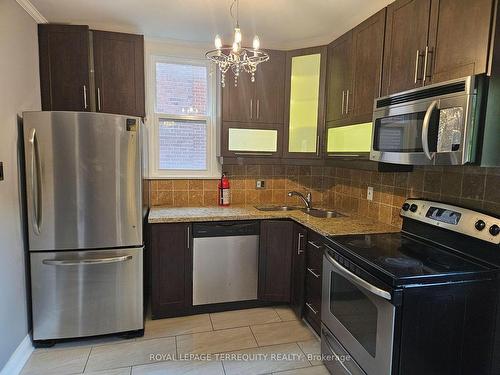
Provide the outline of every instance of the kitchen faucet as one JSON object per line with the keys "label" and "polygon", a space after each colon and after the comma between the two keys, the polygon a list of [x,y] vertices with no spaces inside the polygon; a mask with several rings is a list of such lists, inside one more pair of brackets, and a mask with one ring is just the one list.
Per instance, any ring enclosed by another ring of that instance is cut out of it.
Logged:
{"label": "kitchen faucet", "polygon": [[287,193],[289,197],[296,196],[297,196],[303,201],[305,205],[307,210],[311,210],[312,208],[312,196],[311,192],[308,192],[305,197],[302,193],[295,191],[291,191]]}

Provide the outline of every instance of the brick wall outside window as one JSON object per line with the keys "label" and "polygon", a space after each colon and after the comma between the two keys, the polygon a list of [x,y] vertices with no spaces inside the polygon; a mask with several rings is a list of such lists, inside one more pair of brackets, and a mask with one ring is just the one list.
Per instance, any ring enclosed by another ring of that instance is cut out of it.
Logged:
{"label": "brick wall outside window", "polygon": [[171,115],[175,118],[163,118],[159,120],[158,140],[159,144],[159,169],[168,170],[207,170],[207,138],[208,132],[206,120],[183,119],[182,116],[206,116],[208,112],[208,96],[207,67],[187,64],[160,62],[156,62],[156,113]]}
{"label": "brick wall outside window", "polygon": [[157,112],[162,113],[180,115],[207,115],[207,68],[203,66],[157,62],[156,65],[156,108]]}
{"label": "brick wall outside window", "polygon": [[159,129],[159,169],[168,169],[181,170],[185,169],[192,170],[203,170],[207,169],[207,162],[206,158],[207,150],[207,126],[205,121],[166,120],[160,120]]}

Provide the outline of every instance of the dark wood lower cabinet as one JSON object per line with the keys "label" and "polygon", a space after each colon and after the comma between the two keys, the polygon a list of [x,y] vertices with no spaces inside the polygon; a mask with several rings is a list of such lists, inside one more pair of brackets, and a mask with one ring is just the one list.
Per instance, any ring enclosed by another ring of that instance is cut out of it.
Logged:
{"label": "dark wood lower cabinet", "polygon": [[261,221],[259,264],[258,298],[263,301],[282,302],[290,302],[291,289],[292,254],[293,240],[292,236],[294,223],[292,221],[272,220]]}
{"label": "dark wood lower cabinet", "polygon": [[184,223],[178,224],[155,224],[151,225],[151,283],[152,287],[151,298],[151,310],[153,319],[182,315],[190,310],[191,280],[191,263],[189,229],[190,224]]}
{"label": "dark wood lower cabinet", "polygon": [[322,236],[290,220],[262,220],[260,226],[260,240],[258,286],[258,300],[233,302],[196,306],[192,306],[192,286],[193,268],[192,241],[190,235],[191,223],[159,224],[146,225],[147,250],[146,273],[149,277],[145,284],[150,286],[150,293],[152,318],[157,319],[191,314],[222,311],[284,303],[289,303],[299,318],[305,318],[318,333],[320,328],[322,251]]}
{"label": "dark wood lower cabinet", "polygon": [[307,229],[298,224],[294,223],[293,234],[292,263],[292,285],[290,305],[299,319],[303,317],[305,302],[305,289],[306,267],[306,255],[307,233]]}
{"label": "dark wood lower cabinet", "polygon": [[304,316],[307,321],[316,332],[320,335],[321,323],[321,312],[322,290],[322,275],[323,253],[322,236],[309,230],[306,251],[305,280],[305,297]]}

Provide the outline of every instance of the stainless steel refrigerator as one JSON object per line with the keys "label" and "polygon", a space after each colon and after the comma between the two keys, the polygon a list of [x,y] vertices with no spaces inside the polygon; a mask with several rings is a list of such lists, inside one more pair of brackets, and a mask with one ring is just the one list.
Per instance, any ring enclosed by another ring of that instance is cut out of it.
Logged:
{"label": "stainless steel refrigerator", "polygon": [[141,122],[140,118],[89,112],[24,112],[23,117],[28,231],[32,297],[33,341],[41,344],[47,340],[52,340],[124,332],[140,332],[143,328],[143,248],[142,225]]}

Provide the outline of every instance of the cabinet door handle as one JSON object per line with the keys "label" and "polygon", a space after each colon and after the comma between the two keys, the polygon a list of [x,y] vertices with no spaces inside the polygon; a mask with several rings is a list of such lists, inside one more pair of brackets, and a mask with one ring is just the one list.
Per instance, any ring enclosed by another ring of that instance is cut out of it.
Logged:
{"label": "cabinet door handle", "polygon": [[420,80],[418,76],[418,70],[421,53],[419,49],[418,48],[416,52],[415,65],[414,82],[416,85],[419,80]]}
{"label": "cabinet door handle", "polygon": [[316,316],[318,313],[318,311],[314,309],[310,303],[306,303],[306,305]]}
{"label": "cabinet door handle", "polygon": [[86,85],[83,85],[83,93],[84,105],[84,109],[87,109],[88,108],[87,97],[87,90]]}
{"label": "cabinet door handle", "polygon": [[307,268],[307,271],[312,274],[315,278],[320,278],[321,275],[317,273],[315,273],[313,269],[309,268]]}
{"label": "cabinet door handle", "polygon": [[187,249],[190,249],[190,227],[188,224],[187,228],[187,232],[186,230],[187,236],[186,235],[187,239],[186,237],[187,242]]}
{"label": "cabinet door handle", "polygon": [[297,254],[299,255],[305,252],[304,251],[302,248],[302,239],[304,238],[304,234],[300,233],[299,232],[298,237]]}
{"label": "cabinet door handle", "polygon": [[427,74],[429,59],[429,54],[432,54],[432,50],[431,52],[428,46],[426,46],[425,50],[425,54],[423,72],[423,81],[424,85],[428,77],[430,79],[432,75],[431,74],[429,75]]}
{"label": "cabinet door handle", "polygon": [[259,119],[260,119],[260,101],[261,100],[257,99],[256,104],[256,118]]}
{"label": "cabinet door handle", "polygon": [[319,249],[322,247],[316,244],[316,243],[312,241],[308,241],[308,243],[317,249]]}
{"label": "cabinet door handle", "polygon": [[345,102],[345,90],[343,90],[342,93],[342,110],[341,114],[343,115],[344,114]]}
{"label": "cabinet door handle", "polygon": [[100,88],[97,88],[97,100],[98,110],[100,113],[101,109],[101,99]]}
{"label": "cabinet door handle", "polygon": [[242,156],[272,156],[273,154],[274,153],[262,152],[234,152],[235,155]]}
{"label": "cabinet door handle", "polygon": [[318,134],[317,139],[316,152],[316,156],[318,157],[320,156],[321,146],[321,138]]}
{"label": "cabinet door handle", "polygon": [[349,112],[349,100],[350,90],[347,90],[346,93],[346,109],[345,114],[347,115]]}
{"label": "cabinet door handle", "polygon": [[346,158],[350,157],[351,158],[359,157],[362,155],[356,154],[328,154],[328,157],[335,157],[342,158]]}
{"label": "cabinet door handle", "polygon": [[253,99],[250,99],[250,119],[253,119]]}

